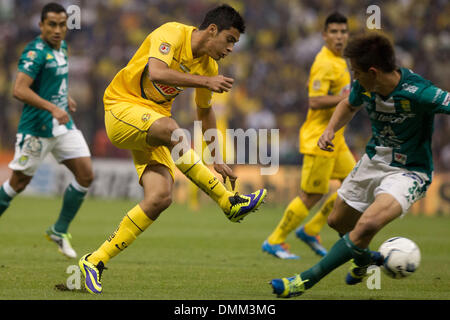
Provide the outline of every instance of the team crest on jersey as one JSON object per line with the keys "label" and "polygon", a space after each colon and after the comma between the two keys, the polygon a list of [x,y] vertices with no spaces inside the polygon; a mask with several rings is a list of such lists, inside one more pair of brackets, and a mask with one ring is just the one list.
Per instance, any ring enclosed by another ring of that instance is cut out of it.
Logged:
{"label": "team crest on jersey", "polygon": [[170,52],[171,46],[170,44],[166,43],[162,43],[159,48],[159,51],[163,54],[168,54]]}
{"label": "team crest on jersey", "polygon": [[321,84],[320,80],[314,80],[312,86],[313,89],[315,90],[319,90],[321,86]]}
{"label": "team crest on jersey", "polygon": [[23,155],[20,157],[19,156],[18,163],[23,166],[24,165],[28,162],[29,158],[29,156]]}
{"label": "team crest on jersey", "polygon": [[400,104],[402,109],[406,112],[410,112],[411,111],[411,107],[410,102],[409,100],[400,100]]}
{"label": "team crest on jersey", "polygon": [[27,58],[32,59],[30,60],[34,60],[35,59],[37,55],[36,52],[31,50],[31,52],[30,50],[27,54]]}
{"label": "team crest on jersey", "polygon": [[144,122],[148,121],[150,119],[151,115],[150,113],[146,113],[142,115],[141,120]]}

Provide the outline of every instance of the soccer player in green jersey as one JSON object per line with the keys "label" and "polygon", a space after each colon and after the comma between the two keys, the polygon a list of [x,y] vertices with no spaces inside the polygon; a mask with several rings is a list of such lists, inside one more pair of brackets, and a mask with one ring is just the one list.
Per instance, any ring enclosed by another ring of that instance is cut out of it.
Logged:
{"label": "soccer player in green jersey", "polygon": [[77,256],[71,245],[68,230],[69,225],[74,218],[82,203],[93,179],[93,173],[89,149],[81,132],[76,127],[68,111],[76,112],[76,103],[68,94],[68,64],[67,47],[64,40],[67,30],[66,22],[68,16],[65,9],[61,5],[54,3],[49,3],[42,9],[40,26],[41,34],[28,44],[21,55],[18,66],[18,71],[13,90],[13,96],[25,104],[18,127],[14,157],[8,166],[13,170],[11,176],[0,188],[0,216],[5,212],[13,198],[26,188],[41,163],[49,152],[58,162],[63,164],[74,174],[74,180],[69,184],[64,193],[62,208],[57,220],[46,232],[46,237],[57,244],[60,252],[68,257],[73,258]]}
{"label": "soccer player in green jersey", "polygon": [[367,110],[372,126],[372,137],[366,147],[366,152],[339,189],[338,196],[333,209],[328,218],[328,224],[343,235],[316,265],[302,273],[289,278],[273,279],[271,283],[274,293],[281,297],[290,297],[299,295],[313,286],[330,272],[351,259],[352,264],[346,278],[346,283],[351,285],[360,283],[366,274],[369,264],[383,264],[383,258],[378,252],[370,251],[368,247],[374,236],[387,224],[406,213],[413,203],[424,196],[427,188],[431,182],[433,167],[431,145],[434,115],[438,113],[450,114],[450,94],[408,69],[396,67],[393,44],[383,35],[376,33],[357,37],[349,42],[344,52],[344,56],[350,59],[351,67],[355,78],[349,97],[339,103],[317,145],[323,150],[334,152],[333,138],[336,132],[351,120],[355,113],[363,107]]}

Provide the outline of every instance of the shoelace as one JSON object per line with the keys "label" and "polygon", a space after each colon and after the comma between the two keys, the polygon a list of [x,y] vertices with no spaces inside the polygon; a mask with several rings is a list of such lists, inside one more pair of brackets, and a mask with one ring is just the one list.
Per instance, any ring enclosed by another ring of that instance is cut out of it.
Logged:
{"label": "shoelace", "polygon": [[229,198],[231,204],[231,208],[232,207],[238,204],[247,202],[249,200],[242,197],[236,192],[235,195]]}
{"label": "shoelace", "polygon": [[100,261],[96,267],[98,269],[99,273],[99,280],[101,280],[102,275],[103,271],[109,269],[105,267],[102,261]]}

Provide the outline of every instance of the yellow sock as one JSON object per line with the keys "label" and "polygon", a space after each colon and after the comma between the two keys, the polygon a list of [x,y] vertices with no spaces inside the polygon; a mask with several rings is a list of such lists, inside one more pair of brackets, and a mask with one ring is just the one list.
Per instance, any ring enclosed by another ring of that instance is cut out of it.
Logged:
{"label": "yellow sock", "polygon": [[98,250],[94,252],[88,257],[88,261],[96,265],[101,261],[105,264],[113,257],[129,246],[146,228],[150,226],[153,222],[144,212],[138,204],[133,209],[132,208],[122,220],[117,229],[101,246]]}
{"label": "yellow sock", "polygon": [[228,197],[233,196],[232,192],[228,191],[215,175],[203,164],[200,158],[192,148],[178,159],[175,163],[179,170],[218,204],[224,210],[229,204]]}
{"label": "yellow sock", "polygon": [[279,244],[285,242],[286,238],[290,232],[299,226],[308,214],[309,210],[304,204],[302,200],[298,196],[292,200],[286,209],[282,218],[280,222],[276,228],[268,238],[267,240],[269,244]]}
{"label": "yellow sock", "polygon": [[332,210],[334,203],[337,197],[337,192],[335,192],[326,200],[318,212],[314,216],[311,220],[306,223],[304,227],[304,230],[307,235],[315,236],[319,234],[319,233],[323,227],[327,222],[327,218],[329,214]]}

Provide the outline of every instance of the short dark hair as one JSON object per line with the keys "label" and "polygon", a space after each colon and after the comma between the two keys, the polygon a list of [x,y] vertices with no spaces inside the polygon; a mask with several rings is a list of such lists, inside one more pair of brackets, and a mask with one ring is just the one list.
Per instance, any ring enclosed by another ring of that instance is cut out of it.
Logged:
{"label": "short dark hair", "polygon": [[356,36],[349,41],[344,51],[344,57],[355,60],[356,65],[366,73],[370,67],[378,68],[385,72],[393,72],[396,68],[396,61],[394,47],[390,40],[384,35],[377,33],[372,33],[368,34],[363,34]]}
{"label": "short dark hair", "polygon": [[67,13],[64,7],[61,5],[57,3],[47,3],[43,8],[41,12],[41,22],[42,22],[47,18],[47,14],[50,12],[59,13],[64,12],[66,15],[67,17]]}
{"label": "short dark hair", "polygon": [[244,20],[240,14],[232,7],[226,4],[224,4],[207,12],[203,21],[199,27],[200,31],[205,29],[211,24],[215,24],[218,28],[218,32],[229,29],[232,27],[236,28],[240,33],[245,33],[245,24]]}
{"label": "short dark hair", "polygon": [[338,12],[335,12],[331,14],[326,18],[324,26],[324,30],[327,30],[329,24],[334,23],[343,23],[347,24],[347,17],[346,17],[342,14]]}

